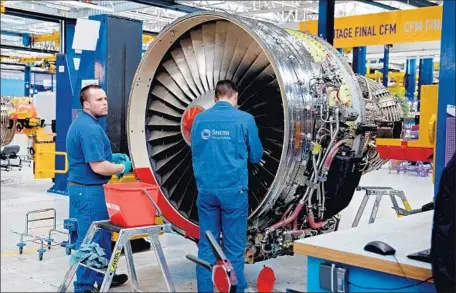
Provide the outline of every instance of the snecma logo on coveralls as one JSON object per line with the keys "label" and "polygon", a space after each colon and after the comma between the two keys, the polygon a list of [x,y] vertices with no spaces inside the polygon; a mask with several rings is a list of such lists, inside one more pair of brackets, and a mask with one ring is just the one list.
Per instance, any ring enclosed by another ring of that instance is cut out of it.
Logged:
{"label": "snecma logo on coveralls", "polygon": [[[198,188],[197,203],[200,231],[198,258],[214,264],[216,260],[208,240],[204,235],[204,231],[211,231],[215,237],[223,230],[223,238],[231,241],[224,241],[223,249],[226,256],[232,264],[237,278],[237,292],[243,292],[248,286],[244,273],[244,254],[247,241],[248,217],[248,168],[247,161],[254,164],[259,163],[263,154],[263,148],[258,134],[258,130],[253,116],[249,114],[238,110],[226,101],[219,101],[211,108],[195,116],[191,137],[192,161],[196,184]],[[214,286],[210,270],[197,265],[196,271],[198,292],[214,292]]]}
{"label": "snecma logo on coveralls", "polygon": [[219,130],[211,129],[213,130],[205,129],[203,131],[202,129],[201,135],[202,139],[207,140],[211,139],[209,138],[216,139],[224,139],[231,140],[230,132],[226,130]]}

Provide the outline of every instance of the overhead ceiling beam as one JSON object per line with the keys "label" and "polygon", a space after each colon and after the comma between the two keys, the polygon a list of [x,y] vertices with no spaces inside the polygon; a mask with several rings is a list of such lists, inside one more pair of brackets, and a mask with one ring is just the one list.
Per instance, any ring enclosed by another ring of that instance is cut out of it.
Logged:
{"label": "overhead ceiling beam", "polygon": [[190,13],[202,11],[202,9],[195,7],[179,4],[174,1],[176,0],[131,0],[129,1],[134,2],[142,4],[147,5],[169,9],[187,13]]}
{"label": "overhead ceiling beam", "polygon": [[52,50],[40,49],[36,48],[24,47],[10,45],[2,44],[1,43],[0,48],[5,49],[15,50],[19,51],[23,51],[39,53],[54,54],[60,53],[58,52],[60,51]]}
{"label": "overhead ceiling beam", "polygon": [[397,0],[395,1],[399,2],[413,6],[421,8],[424,7],[436,6],[439,4],[425,0]]}
{"label": "overhead ceiling beam", "polygon": [[293,8],[297,8],[300,6],[295,4],[296,3],[287,3],[287,1],[271,1],[274,3],[281,4],[279,5],[287,6]]}
{"label": "overhead ceiling beam", "polygon": [[9,31],[1,30],[0,33],[1,35],[12,36],[18,37],[22,37],[23,35],[22,33],[18,32]]}
{"label": "overhead ceiling beam", "polygon": [[4,65],[8,65],[19,66],[24,67],[27,65],[19,63],[5,62],[1,61],[3,62],[0,62],[0,64]]}
{"label": "overhead ceiling beam", "polygon": [[415,2],[419,4],[421,4],[424,6],[422,7],[438,6],[438,4],[437,3],[425,0],[416,0],[412,1]]}
{"label": "overhead ceiling beam", "polygon": [[42,21],[47,22],[59,23],[62,20],[69,22],[75,23],[76,19],[72,18],[68,18],[57,15],[51,15],[37,12],[33,11],[30,11],[19,9],[9,7],[5,7],[5,15],[9,15],[19,17],[38,20]]}
{"label": "overhead ceiling beam", "polygon": [[378,2],[371,0],[355,0],[358,2],[371,5],[374,6],[384,9],[389,10],[399,10],[399,8],[398,8],[384,4],[380,2]]}
{"label": "overhead ceiling beam", "polygon": [[[251,15],[269,13],[273,13],[285,11],[294,11],[308,9],[308,11],[306,12],[313,13],[319,13],[316,9],[318,3],[316,2],[314,3],[309,3],[295,8],[287,7],[281,7],[265,9],[249,11],[238,13],[238,15]],[[311,10],[311,8],[316,8],[313,10]]]}
{"label": "overhead ceiling beam", "polygon": [[156,36],[160,33],[157,32],[150,31],[146,30],[143,30],[143,35],[147,35]]}

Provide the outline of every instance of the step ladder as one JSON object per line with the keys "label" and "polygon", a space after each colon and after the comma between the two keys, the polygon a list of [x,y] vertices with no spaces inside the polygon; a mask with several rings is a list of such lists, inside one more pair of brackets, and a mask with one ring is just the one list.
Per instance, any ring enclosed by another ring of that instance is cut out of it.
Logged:
{"label": "step ladder", "polygon": [[[390,187],[363,186],[358,186],[355,191],[365,190],[365,194],[352,224],[352,227],[357,227],[359,223],[361,217],[365,209],[370,196],[376,196],[369,220],[369,224],[374,223],[376,218],[379,207],[383,196],[389,196],[391,200],[393,207],[398,217],[403,216],[403,213],[400,211],[406,211],[410,212],[411,210],[410,204],[409,204],[404,192],[400,190],[396,190]],[[403,204],[405,209],[400,208],[398,203],[395,197],[399,197]]]}
{"label": "step ladder", "polygon": [[99,292],[108,292],[114,275],[118,265],[122,250],[124,250],[129,278],[133,292],[145,292],[139,289],[137,277],[135,269],[130,239],[135,236],[143,234],[149,236],[155,252],[156,257],[164,278],[167,288],[169,292],[175,292],[175,290],[168,267],[159,239],[160,233],[172,233],[171,224],[154,225],[131,228],[124,228],[111,224],[109,220],[93,222],[81,245],[86,245],[90,244],[96,232],[102,229],[112,232],[117,232],[118,236],[113,250],[112,255],[107,267],[102,269],[91,267],[81,262],[77,262],[70,266],[66,274],[64,279],[57,292],[67,292],[71,282],[79,266],[83,266],[100,273],[104,274],[103,284],[99,288]]}

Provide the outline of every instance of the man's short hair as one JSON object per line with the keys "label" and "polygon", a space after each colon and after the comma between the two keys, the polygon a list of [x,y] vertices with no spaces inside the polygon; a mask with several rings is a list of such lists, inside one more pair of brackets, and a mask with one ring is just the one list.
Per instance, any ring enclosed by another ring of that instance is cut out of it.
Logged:
{"label": "man's short hair", "polygon": [[215,98],[218,100],[220,97],[227,96],[229,97],[238,92],[238,90],[236,86],[232,81],[228,80],[220,80],[222,81],[218,81],[216,86],[215,93]]}
{"label": "man's short hair", "polygon": [[98,85],[94,84],[90,84],[84,87],[80,90],[80,95],[79,95],[81,106],[83,106],[84,101],[87,101],[88,97],[88,93],[90,89],[103,89]]}

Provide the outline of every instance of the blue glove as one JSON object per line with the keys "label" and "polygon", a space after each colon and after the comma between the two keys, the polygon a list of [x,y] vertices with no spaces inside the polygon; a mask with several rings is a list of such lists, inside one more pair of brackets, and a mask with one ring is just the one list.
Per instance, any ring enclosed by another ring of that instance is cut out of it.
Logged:
{"label": "blue glove", "polygon": [[113,154],[112,155],[112,163],[114,163],[119,164],[125,161],[129,161],[130,160],[128,156],[126,154],[120,153],[115,153]]}
{"label": "blue glove", "polygon": [[117,174],[118,179],[122,178],[124,174],[129,173],[131,171],[132,165],[130,160],[125,161],[119,163],[124,165],[124,170],[121,172]]}

